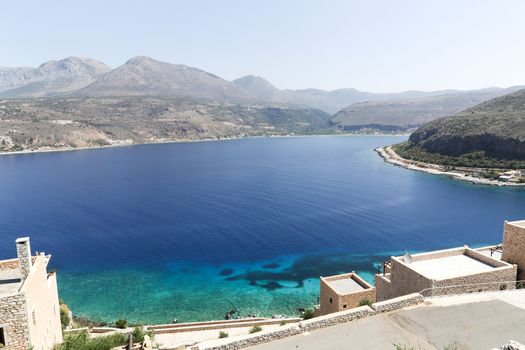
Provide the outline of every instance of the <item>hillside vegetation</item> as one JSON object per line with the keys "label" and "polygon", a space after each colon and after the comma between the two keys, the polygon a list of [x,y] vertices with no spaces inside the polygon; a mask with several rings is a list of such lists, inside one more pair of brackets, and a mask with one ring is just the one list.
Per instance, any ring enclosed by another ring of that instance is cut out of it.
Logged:
{"label": "hillside vegetation", "polygon": [[0,151],[12,151],[88,147],[190,140],[215,139],[263,135],[279,135],[297,133],[327,132],[330,115],[320,110],[272,104],[241,104],[189,99],[161,97],[99,97],[97,98],[64,98],[46,99],[0,100]]}
{"label": "hillside vegetation", "polygon": [[471,108],[452,116],[435,120],[416,130],[410,137],[408,141],[395,147],[396,152],[405,158],[447,165],[460,165],[482,167],[494,167],[525,168],[525,88],[511,94],[499,97]]}

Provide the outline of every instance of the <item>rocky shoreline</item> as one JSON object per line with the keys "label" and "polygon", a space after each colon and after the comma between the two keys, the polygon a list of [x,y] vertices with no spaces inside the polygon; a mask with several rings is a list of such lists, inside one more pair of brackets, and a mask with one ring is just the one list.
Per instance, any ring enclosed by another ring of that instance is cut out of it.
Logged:
{"label": "rocky shoreline", "polygon": [[507,182],[479,177],[474,175],[476,173],[480,173],[488,169],[468,168],[454,168],[454,170],[445,169],[445,167],[440,165],[420,162],[403,158],[396,153],[392,148],[392,146],[385,146],[374,149],[385,162],[407,169],[413,170],[435,175],[447,176],[452,179],[463,181],[475,184],[502,186],[517,186],[521,187],[525,186],[524,183]]}

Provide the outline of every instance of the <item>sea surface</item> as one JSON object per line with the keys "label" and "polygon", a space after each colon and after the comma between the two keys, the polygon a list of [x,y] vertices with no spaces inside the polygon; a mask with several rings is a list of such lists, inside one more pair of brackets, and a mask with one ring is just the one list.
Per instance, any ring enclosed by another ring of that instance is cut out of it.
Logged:
{"label": "sea surface", "polygon": [[525,190],[469,184],[403,169],[385,163],[372,151],[376,147],[403,141],[403,137],[362,137],[315,137],[255,138],[230,141],[148,145],[107,149],[0,156],[0,258],[16,257],[14,241],[19,236],[31,236],[32,249],[52,254],[51,267],[58,271],[60,296],[76,314],[103,321],[125,318],[133,322],[156,323],[221,319],[228,310],[236,309],[239,315],[296,315],[298,309],[316,304],[319,291],[319,277],[355,270],[371,282],[378,266],[391,255],[465,245],[477,246],[501,242],[503,221],[525,218]]}

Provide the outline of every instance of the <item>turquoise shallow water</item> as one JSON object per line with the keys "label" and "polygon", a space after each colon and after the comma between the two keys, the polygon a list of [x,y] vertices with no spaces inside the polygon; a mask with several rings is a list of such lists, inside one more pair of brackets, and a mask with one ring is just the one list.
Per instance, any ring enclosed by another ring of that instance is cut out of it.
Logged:
{"label": "turquoise shallow water", "polygon": [[318,277],[355,270],[370,281],[379,264],[391,254],[451,247],[465,244],[478,245],[500,242],[503,220],[524,218],[525,214],[525,193],[522,189],[479,186],[405,170],[384,163],[373,151],[374,147],[402,141],[402,137],[298,137],[178,144],[150,145],[99,150],[0,157],[0,239],[0,257],[15,256],[13,240],[20,235],[31,235],[33,249],[53,253],[52,266],[58,270],[60,295],[76,314],[104,321],[126,318],[131,321],[152,323],[220,319],[234,306],[241,315],[296,314],[299,307],[309,307],[318,301]]}

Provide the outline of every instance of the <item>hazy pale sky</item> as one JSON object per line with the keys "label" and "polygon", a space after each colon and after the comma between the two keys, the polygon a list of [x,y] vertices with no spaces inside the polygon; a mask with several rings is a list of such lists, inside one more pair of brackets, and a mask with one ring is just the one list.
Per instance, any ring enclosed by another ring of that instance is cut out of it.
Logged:
{"label": "hazy pale sky", "polygon": [[63,58],[69,56],[86,56],[100,60],[115,68],[133,56],[144,55],[172,63],[181,63],[200,68],[230,80],[248,74],[262,75],[279,88],[300,88],[313,87],[325,89],[348,87],[377,92],[409,90],[432,90],[450,88],[467,89],[497,86],[525,85],[525,0],[459,0],[309,1],[265,0],[261,1],[233,0],[144,1],[0,0],[0,66],[36,66],[47,60]]}

